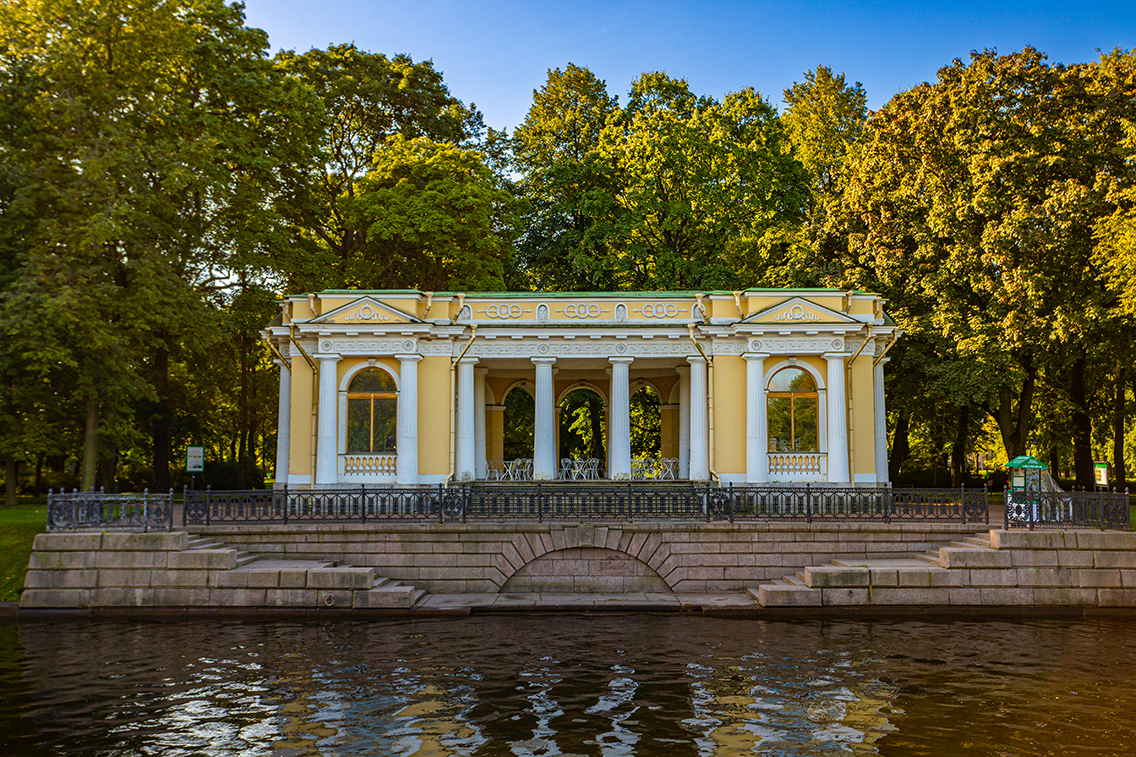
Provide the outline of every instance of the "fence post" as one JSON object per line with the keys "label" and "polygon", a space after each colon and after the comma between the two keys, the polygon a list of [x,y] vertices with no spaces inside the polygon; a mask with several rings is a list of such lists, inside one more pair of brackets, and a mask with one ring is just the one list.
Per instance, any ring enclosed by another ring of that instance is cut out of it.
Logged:
{"label": "fence post", "polygon": [[206,527],[210,525],[211,515],[211,485],[207,485],[206,495],[205,522]]}
{"label": "fence post", "polygon": [[361,498],[360,507],[361,521],[364,525],[366,522],[366,516],[367,502],[365,485],[361,483],[360,488],[361,492],[360,493]]}
{"label": "fence post", "polygon": [[288,522],[288,516],[290,504],[287,483],[284,484],[283,491],[283,522],[286,526]]}
{"label": "fence post", "polygon": [[166,531],[172,531],[173,525],[173,511],[174,491],[172,487],[171,487],[168,494],[168,505],[166,517]]}
{"label": "fence post", "polygon": [[806,495],[805,499],[806,509],[806,522],[811,523],[812,521],[812,511],[811,488],[809,483],[806,483]]}
{"label": "fence post", "polygon": [[[183,514],[182,525],[184,529],[188,523],[187,517],[188,507],[188,486],[183,486]],[[171,520],[172,518],[172,508],[171,510]]]}
{"label": "fence post", "polygon": [[711,517],[711,481],[707,479],[705,498],[703,504],[705,512],[706,520],[709,524]]}
{"label": "fence post", "polygon": [[734,521],[734,498],[733,485],[730,481],[729,488],[728,496],[729,506],[729,522],[732,524]]}
{"label": "fence post", "polygon": [[536,496],[537,500],[538,522],[543,522],[543,504],[541,494],[541,486],[539,482],[537,484],[537,491]]}
{"label": "fence post", "polygon": [[444,523],[444,510],[445,484],[439,483],[439,493],[437,498],[439,523]]}
{"label": "fence post", "polygon": [[960,506],[962,513],[962,522],[964,525],[967,523],[967,519],[965,493],[965,483],[960,486]]}
{"label": "fence post", "polygon": [[142,505],[142,513],[143,531],[144,533],[148,532],[148,488],[144,489]]}
{"label": "fence post", "polygon": [[468,505],[470,495],[472,487],[471,483],[462,486],[461,511],[461,521],[463,524],[466,522]]}
{"label": "fence post", "polygon": [[989,509],[989,481],[983,481],[983,499],[985,516],[984,517],[984,521],[987,526],[990,526]]}
{"label": "fence post", "polygon": [[633,510],[633,494],[631,481],[629,479],[627,486],[627,509],[629,522],[631,521]]}

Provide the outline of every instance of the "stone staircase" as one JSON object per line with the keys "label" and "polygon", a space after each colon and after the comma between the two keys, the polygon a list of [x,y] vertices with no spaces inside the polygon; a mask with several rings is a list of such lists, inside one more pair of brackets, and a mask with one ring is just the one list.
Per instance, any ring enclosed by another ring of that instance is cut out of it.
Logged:
{"label": "stone staircase", "polygon": [[851,558],[836,559],[825,565],[807,567],[793,574],[746,590],[762,607],[807,607],[880,604],[949,604],[949,587],[962,585],[950,576],[951,567],[990,567],[988,556],[996,556],[989,532],[980,532],[962,538],[938,549],[907,557],[871,560]]}
{"label": "stone staircase", "polygon": [[[374,575],[373,569],[339,565],[338,561],[266,558],[220,542],[206,535],[190,535],[186,551],[209,553],[236,553],[236,563],[231,575],[218,579],[218,586],[232,586],[247,588],[352,590],[349,607],[368,608],[408,609],[415,606],[427,592],[388,577]],[[334,593],[325,593],[322,601],[324,606],[331,607],[339,606],[343,598]]]}

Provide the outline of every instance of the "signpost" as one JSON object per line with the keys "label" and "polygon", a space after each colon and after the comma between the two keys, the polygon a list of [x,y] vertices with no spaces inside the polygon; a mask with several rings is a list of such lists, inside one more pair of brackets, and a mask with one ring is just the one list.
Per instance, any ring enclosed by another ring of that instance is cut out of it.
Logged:
{"label": "signpost", "polygon": [[1109,463],[1102,461],[1094,461],[1095,481],[1097,488],[1103,488],[1107,490],[1110,485],[1109,472]]}
{"label": "signpost", "polygon": [[194,488],[195,473],[204,471],[204,448],[201,446],[188,446],[186,452],[186,472],[191,473],[191,479],[190,490]]}

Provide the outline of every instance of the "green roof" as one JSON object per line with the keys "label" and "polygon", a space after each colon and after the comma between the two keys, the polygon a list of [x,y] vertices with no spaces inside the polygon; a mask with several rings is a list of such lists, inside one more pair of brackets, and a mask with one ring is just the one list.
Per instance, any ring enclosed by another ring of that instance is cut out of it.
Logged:
{"label": "green roof", "polygon": [[1031,456],[1022,455],[1015,458],[1007,463],[1005,467],[1010,468],[1033,469],[1039,469],[1048,470],[1048,466]]}

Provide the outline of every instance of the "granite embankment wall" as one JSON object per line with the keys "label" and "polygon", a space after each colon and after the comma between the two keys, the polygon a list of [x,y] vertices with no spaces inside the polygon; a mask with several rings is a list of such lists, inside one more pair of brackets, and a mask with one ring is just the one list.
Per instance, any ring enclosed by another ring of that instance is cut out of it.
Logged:
{"label": "granite embankment wall", "polygon": [[852,561],[806,567],[796,581],[780,581],[748,590],[763,607],[890,606],[1025,606],[1048,607],[1136,607],[1136,533],[1112,531],[1016,531],[992,530],[984,539],[974,538],[938,550],[937,561],[910,561],[923,564],[900,565],[887,561],[857,565]]}
{"label": "granite embankment wall", "polygon": [[377,574],[409,583],[433,593],[676,591],[701,593],[736,591],[836,559],[874,559],[899,557],[943,546],[964,535],[976,533],[981,527],[956,524],[820,524],[657,522],[600,524],[504,523],[274,526],[212,526],[201,533],[262,557],[333,560],[343,564],[373,567]]}

